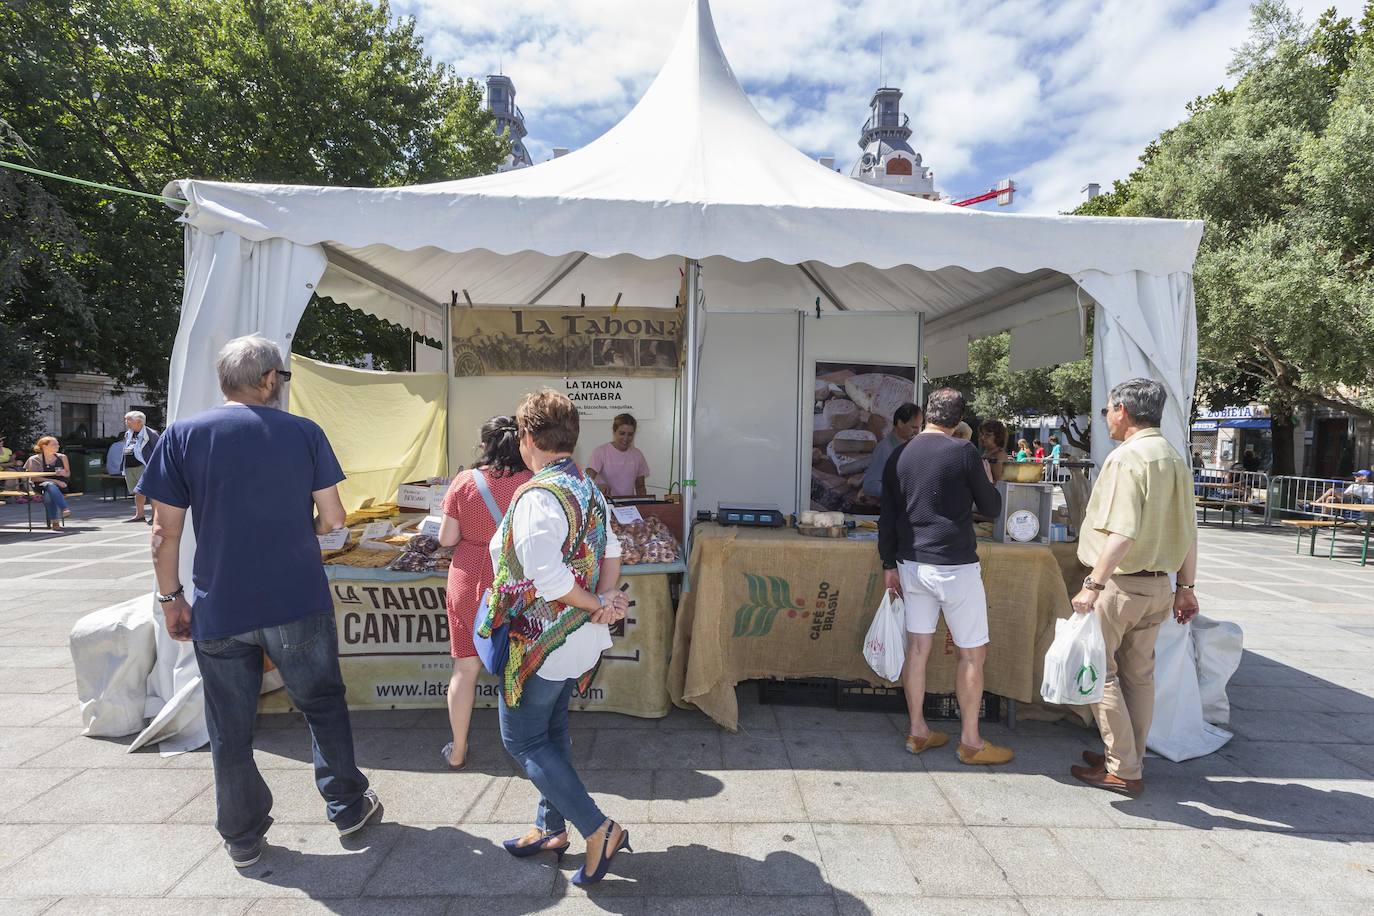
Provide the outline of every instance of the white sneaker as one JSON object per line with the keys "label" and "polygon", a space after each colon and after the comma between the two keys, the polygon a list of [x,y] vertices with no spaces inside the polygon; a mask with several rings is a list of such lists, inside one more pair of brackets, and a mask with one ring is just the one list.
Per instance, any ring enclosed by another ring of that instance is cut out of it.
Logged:
{"label": "white sneaker", "polygon": [[377,794],[369,788],[364,794],[363,799],[366,805],[364,813],[355,824],[347,827],[339,827],[339,835],[343,837],[351,835],[363,829],[375,815],[379,815],[383,808]]}

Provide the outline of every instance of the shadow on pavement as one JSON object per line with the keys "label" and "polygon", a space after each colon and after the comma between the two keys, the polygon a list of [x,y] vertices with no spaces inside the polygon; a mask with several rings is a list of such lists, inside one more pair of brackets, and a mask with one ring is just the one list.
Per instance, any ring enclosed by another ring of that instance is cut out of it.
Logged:
{"label": "shadow on pavement", "polygon": [[[452,827],[424,828],[382,823],[343,843],[350,855],[308,853],[272,841],[291,841],[279,825],[271,831],[261,860],[228,879],[295,889],[337,913],[356,913],[360,898],[382,902],[389,898],[473,898],[471,911],[496,916],[547,911],[571,896],[584,897],[596,908],[610,914],[644,913],[643,898],[712,895],[777,901],[777,913],[795,909],[788,899],[803,895],[832,898],[846,915],[871,913],[861,901],[827,883],[815,863],[789,851],[770,852],[761,860],[696,844],[669,846],[665,850],[618,853],[602,883],[576,890],[570,880],[583,861],[581,838],[573,837],[573,853],[558,861],[551,853],[518,860],[504,851],[499,842]],[[226,874],[234,870],[226,859],[222,864]],[[257,894],[248,885],[238,893]]]}

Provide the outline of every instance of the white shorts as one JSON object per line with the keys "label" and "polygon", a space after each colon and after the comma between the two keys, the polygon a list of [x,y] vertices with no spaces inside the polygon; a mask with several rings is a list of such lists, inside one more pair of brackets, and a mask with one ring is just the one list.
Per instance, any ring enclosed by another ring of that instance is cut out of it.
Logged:
{"label": "white shorts", "polygon": [[935,565],[901,561],[898,566],[903,595],[906,629],[909,633],[927,635],[935,633],[941,610],[954,643],[957,647],[968,649],[979,647],[990,643],[986,596],[979,563],[960,565]]}

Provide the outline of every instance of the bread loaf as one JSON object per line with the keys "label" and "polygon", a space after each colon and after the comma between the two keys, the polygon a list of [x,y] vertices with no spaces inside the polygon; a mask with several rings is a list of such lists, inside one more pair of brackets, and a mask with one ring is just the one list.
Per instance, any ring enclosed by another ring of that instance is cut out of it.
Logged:
{"label": "bread loaf", "polygon": [[853,402],[844,398],[832,398],[824,403],[822,411],[814,415],[813,435],[812,442],[813,446],[826,446],[838,431],[854,428],[859,422],[859,410]]}
{"label": "bread loaf", "polygon": [[865,373],[846,380],[845,389],[850,399],[862,409],[881,416],[890,424],[894,413],[902,404],[911,401],[914,396],[914,383],[901,377],[882,373]]}
{"label": "bread loaf", "polygon": [[869,430],[845,430],[837,433],[832,441],[835,452],[853,455],[871,453],[876,448],[877,440],[876,436]]}
{"label": "bread loaf", "polygon": [[832,441],[827,447],[827,455],[834,464],[839,475],[846,478],[857,474],[864,473],[871,462],[872,452],[860,453],[846,453],[838,451],[836,442]]}

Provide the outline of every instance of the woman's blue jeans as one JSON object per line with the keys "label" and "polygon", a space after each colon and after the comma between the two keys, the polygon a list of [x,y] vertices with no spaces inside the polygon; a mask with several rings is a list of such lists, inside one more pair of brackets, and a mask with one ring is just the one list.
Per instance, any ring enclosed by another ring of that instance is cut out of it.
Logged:
{"label": "woman's blue jeans", "polygon": [[41,484],[42,498],[44,505],[46,518],[49,523],[61,519],[63,512],[69,507],[61,488],[55,484],[48,482]]}
{"label": "woman's blue jeans", "polygon": [[590,796],[573,767],[571,738],[569,727],[569,700],[576,686],[575,680],[555,681],[546,680],[534,674],[525,682],[519,706],[509,707],[502,695],[499,717],[502,740],[507,751],[520,763],[528,777],[541,793],[535,824],[547,834],[566,830],[566,820],[570,820],[585,839],[605,823],[606,817]]}
{"label": "woman's blue jeans", "polygon": [[216,828],[231,846],[244,847],[258,840],[271,824],[272,796],[254,761],[253,740],[265,653],[276,664],[293,705],[304,715],[311,733],[316,785],[326,803],[326,817],[341,829],[356,824],[367,808],[363,796],[369,782],[356,765],[350,719],[340,670],[334,613],[329,611],[283,625],[246,632],[228,638],[195,641],[195,651],[202,678],[207,723],[214,769],[217,806]]}

